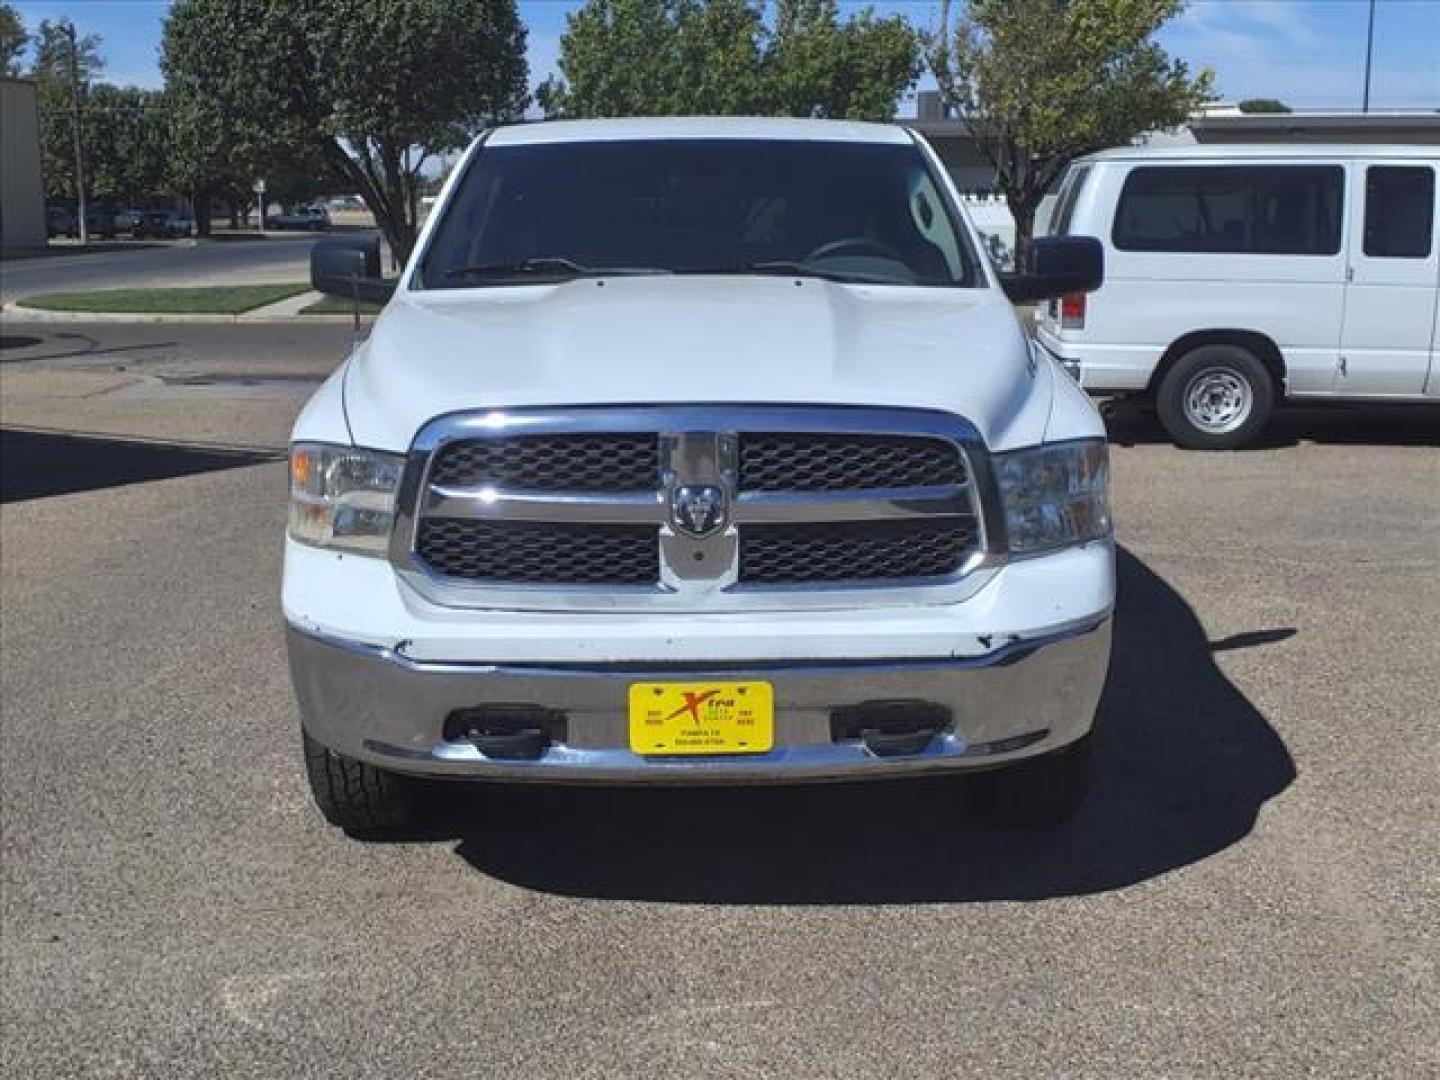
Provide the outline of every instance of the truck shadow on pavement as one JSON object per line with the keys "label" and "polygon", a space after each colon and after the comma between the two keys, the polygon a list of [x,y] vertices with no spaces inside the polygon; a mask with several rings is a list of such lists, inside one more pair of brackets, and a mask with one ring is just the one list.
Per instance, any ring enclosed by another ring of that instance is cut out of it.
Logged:
{"label": "truck shadow on pavement", "polygon": [[[1101,710],[1092,795],[1078,818],[1060,830],[1036,832],[983,825],[964,813],[963,778],[744,789],[493,788],[453,794],[448,821],[466,821],[456,852],[478,871],[519,886],[567,896],[687,903],[772,904],[872,904],[1042,899],[1110,890],[1141,882],[1217,853],[1250,833],[1261,805],[1287,788],[1296,775],[1291,755],[1262,715],[1219,671],[1200,623],[1183,599],[1133,555],[1120,551],[1120,591],[1110,680]],[[1219,643],[1227,649],[1273,645],[1295,633],[1287,629],[1258,631]]]}
{"label": "truck shadow on pavement", "polygon": [[0,429],[0,503],[8,504],[25,500],[171,478],[252,465],[283,459],[283,452],[235,449],[13,428]]}

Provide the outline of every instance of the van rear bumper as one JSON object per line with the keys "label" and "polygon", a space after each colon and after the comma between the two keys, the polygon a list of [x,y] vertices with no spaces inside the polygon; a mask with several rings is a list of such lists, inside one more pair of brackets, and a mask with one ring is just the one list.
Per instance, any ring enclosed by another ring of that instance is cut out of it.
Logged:
{"label": "van rear bumper", "polygon": [[1036,330],[1036,343],[1052,357],[1086,389],[1099,392],[1137,392],[1146,390],[1164,349],[1154,345],[1122,346],[1087,344],[1066,340],[1042,323]]}

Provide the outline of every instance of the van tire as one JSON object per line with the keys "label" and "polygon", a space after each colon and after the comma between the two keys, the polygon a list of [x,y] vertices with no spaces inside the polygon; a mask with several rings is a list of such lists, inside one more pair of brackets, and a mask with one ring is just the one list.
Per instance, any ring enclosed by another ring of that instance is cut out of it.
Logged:
{"label": "van tire", "polygon": [[1253,443],[1267,426],[1275,405],[1276,384],[1265,364],[1252,351],[1235,344],[1210,344],[1195,348],[1176,361],[1162,377],[1156,396],[1156,408],[1160,421],[1177,445],[1194,450],[1234,450]]}
{"label": "van tire", "polygon": [[422,820],[424,786],[421,781],[384,770],[333,751],[302,730],[304,762],[314,802],[327,822],[356,837],[381,837],[413,830]]}
{"label": "van tire", "polygon": [[1028,827],[1055,827],[1067,822],[1077,814],[1086,799],[1089,788],[1092,737],[1088,734],[1077,741],[1033,759],[968,778],[969,805],[978,817],[998,824]]}

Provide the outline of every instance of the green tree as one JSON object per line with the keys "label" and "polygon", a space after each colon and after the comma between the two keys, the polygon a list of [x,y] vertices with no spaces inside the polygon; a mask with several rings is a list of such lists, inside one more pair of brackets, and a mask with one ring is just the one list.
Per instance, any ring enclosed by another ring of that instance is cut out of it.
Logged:
{"label": "green tree", "polygon": [[772,28],[766,22],[762,6],[749,0],[591,0],[568,17],[560,48],[560,77],[552,76],[540,87],[539,100],[548,117],[592,117],[639,115],[820,115],[840,118],[889,119],[901,96],[921,71],[921,44],[916,32],[900,17],[878,18],[868,9],[842,23],[835,0],[778,0]]}
{"label": "green tree", "polygon": [[835,0],[779,0],[766,56],[767,112],[792,115],[821,115],[832,118],[890,120],[902,95],[918,78],[923,67],[920,37],[902,17],[879,18],[868,8],[842,23],[839,19]]}
{"label": "green tree", "polygon": [[[483,125],[519,115],[528,101],[525,37],[513,0],[316,0],[301,6],[286,0],[177,0],[166,22],[161,64],[198,167],[204,130],[223,143],[228,167],[255,176],[288,163],[316,161],[348,190],[360,191],[398,260],[408,257],[417,233],[420,169],[431,156],[463,146]],[[217,172],[220,162],[210,161],[204,171]]]}
{"label": "green tree", "polygon": [[1033,231],[1034,214],[1047,188],[1071,159],[1104,147],[1125,144],[1144,131],[1177,127],[1211,96],[1212,75],[1208,70],[1193,78],[1184,62],[1172,61],[1152,37],[1159,28],[1182,10],[1184,0],[970,0],[952,36],[950,32],[950,0],[942,0],[940,30],[930,41],[929,60],[946,104],[964,121],[993,165],[1016,226],[1016,260],[1021,266]]}
{"label": "green tree", "polygon": [[119,199],[132,205],[161,197],[167,190],[168,147],[166,106],[161,92],[133,87],[120,87],[98,82],[92,86],[87,97],[83,130],[87,157],[88,189],[94,197]]}
{"label": "green tree", "polygon": [[[71,47],[66,31],[70,21],[62,19],[58,22],[42,20],[34,36],[35,57],[31,75],[36,80],[42,172],[48,195],[74,199],[76,195],[73,98],[71,74]],[[103,70],[98,35],[76,35],[75,52],[82,116],[91,79]],[[85,124],[82,118],[82,145]]]}
{"label": "green tree", "polygon": [[639,115],[742,114],[760,111],[761,36],[765,28],[759,10],[745,0],[591,0],[569,16],[561,39],[559,65],[564,78],[549,77],[539,90],[539,101],[548,116],[587,117]]}
{"label": "green tree", "polygon": [[1238,104],[1239,111],[1243,114],[1288,114],[1292,112],[1291,108],[1282,101],[1272,98],[1251,98],[1242,100]]}
{"label": "green tree", "polygon": [[10,3],[0,3],[0,70],[7,76],[17,76],[21,70],[21,58],[29,42],[29,37],[15,8]]}

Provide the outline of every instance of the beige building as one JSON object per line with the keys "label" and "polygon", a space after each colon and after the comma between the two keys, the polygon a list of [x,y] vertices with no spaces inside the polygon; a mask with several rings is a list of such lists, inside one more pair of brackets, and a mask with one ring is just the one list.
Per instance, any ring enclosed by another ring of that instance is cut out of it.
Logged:
{"label": "beige building", "polygon": [[7,253],[43,247],[46,243],[45,205],[40,160],[37,96],[35,84],[30,80],[0,77],[0,252]]}

